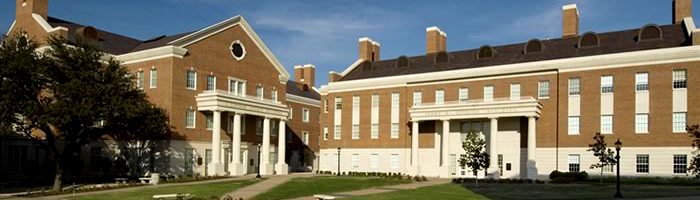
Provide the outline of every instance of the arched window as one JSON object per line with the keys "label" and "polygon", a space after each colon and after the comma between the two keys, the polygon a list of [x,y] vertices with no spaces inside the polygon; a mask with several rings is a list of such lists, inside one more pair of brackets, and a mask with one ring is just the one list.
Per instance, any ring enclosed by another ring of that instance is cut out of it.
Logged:
{"label": "arched window", "polygon": [[542,42],[540,40],[536,39],[533,39],[529,40],[525,47],[524,52],[525,54],[532,53],[541,52],[544,50],[544,46]]}
{"label": "arched window", "polygon": [[309,90],[309,86],[306,84],[304,84],[302,88],[303,88],[303,91],[308,92]]}
{"label": "arched window", "polygon": [[401,56],[397,59],[396,64],[396,68],[404,68],[408,67],[409,63],[409,61],[407,57],[405,56]]}
{"label": "arched window", "polygon": [[588,33],[584,33],[584,35],[580,37],[579,42],[579,48],[584,47],[595,47],[599,46],[599,39],[598,35],[593,32],[586,32]]}
{"label": "arched window", "polygon": [[449,57],[447,53],[445,52],[439,52],[438,54],[437,52],[435,59],[435,63],[445,63],[449,62]]}
{"label": "arched window", "polygon": [[644,27],[640,29],[638,37],[638,42],[641,42],[653,40],[661,40],[663,37],[661,29],[657,25],[653,24],[649,24],[644,26]]}
{"label": "arched window", "polygon": [[477,55],[477,60],[482,59],[492,58],[495,57],[496,52],[495,51],[491,46],[486,45],[481,47]]}

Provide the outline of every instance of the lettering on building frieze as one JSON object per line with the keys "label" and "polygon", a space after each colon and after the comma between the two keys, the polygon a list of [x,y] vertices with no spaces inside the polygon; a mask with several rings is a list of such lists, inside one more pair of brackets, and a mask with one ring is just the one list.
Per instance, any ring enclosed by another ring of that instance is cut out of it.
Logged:
{"label": "lettering on building frieze", "polygon": [[276,111],[263,108],[255,107],[241,104],[227,103],[223,103],[223,105],[222,106],[231,108],[243,110],[248,111],[255,113],[267,113],[277,115],[285,115],[286,113]]}
{"label": "lettering on building frieze", "polygon": [[433,112],[417,113],[418,116],[432,117],[441,116],[462,115],[466,115],[487,114],[506,113],[517,112],[518,110],[519,109],[511,108],[497,108],[493,109],[489,109],[467,110],[459,110],[447,111]]}

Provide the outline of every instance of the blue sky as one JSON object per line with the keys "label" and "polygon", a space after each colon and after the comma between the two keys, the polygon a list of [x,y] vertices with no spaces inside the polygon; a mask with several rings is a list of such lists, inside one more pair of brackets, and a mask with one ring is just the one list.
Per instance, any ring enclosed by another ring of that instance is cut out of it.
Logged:
{"label": "blue sky", "polygon": [[[236,15],[243,15],[272,51],[292,74],[294,65],[310,63],[316,65],[317,87],[327,83],[327,71],[342,71],[358,58],[358,38],[367,36],[381,43],[381,59],[391,59],[403,55],[419,55],[425,53],[425,27],[438,26],[448,34],[447,46],[449,51],[477,48],[482,45],[494,45],[524,42],[532,38],[561,37],[561,7],[566,4],[577,3],[581,19],[580,32],[590,31],[601,32],[638,28],[648,23],[669,24],[672,19],[671,0],[549,0],[527,1],[518,0],[502,1],[495,0],[487,1],[378,1],[364,0],[346,1],[334,0],[276,1],[258,0],[252,1],[230,0],[136,0],[105,1],[84,0],[50,0],[49,15],[55,17],[140,39],[146,39],[161,35],[170,35],[203,28]],[[2,32],[6,31],[14,19],[15,0],[5,0],[0,3],[0,25]],[[694,16],[698,16],[699,2],[693,5]]]}

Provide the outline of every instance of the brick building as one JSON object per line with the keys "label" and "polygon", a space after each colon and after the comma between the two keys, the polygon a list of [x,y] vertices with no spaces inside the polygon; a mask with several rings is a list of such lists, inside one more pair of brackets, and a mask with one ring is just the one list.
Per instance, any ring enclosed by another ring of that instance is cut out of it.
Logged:
{"label": "brick building", "polygon": [[[688,159],[691,155],[691,141],[684,129],[686,125],[700,123],[699,93],[700,81],[700,31],[696,30],[691,14],[691,0],[675,0],[673,4],[673,21],[666,25],[649,24],[636,29],[601,33],[579,32],[579,15],[576,5],[562,6],[562,38],[533,39],[523,43],[494,46],[485,45],[475,49],[447,52],[447,33],[436,27],[426,28],[426,53],[422,55],[381,60],[379,43],[369,38],[359,38],[359,59],[342,72],[329,72],[329,84],[321,86],[321,170],[335,172],[340,165],[340,171],[397,172],[418,175],[446,177],[473,177],[472,172],[457,165],[463,151],[461,143],[469,131],[479,132],[485,138],[490,159],[489,176],[508,178],[533,178],[546,175],[553,171],[585,171],[598,160],[586,150],[598,131],[605,135],[609,148],[618,138],[623,144],[621,155],[621,174],[633,176],[686,176]],[[605,168],[605,174],[612,174],[613,168]]]}
{"label": "brick building", "polygon": [[[171,124],[174,128],[178,139],[168,141],[168,155],[157,155],[166,167],[155,171],[168,174],[236,175],[255,173],[259,162],[261,174],[285,174],[291,171],[309,171],[313,168],[318,150],[320,96],[314,86],[315,66],[309,65],[295,67],[296,79],[290,80],[290,75],[242,16],[236,16],[199,30],[168,36],[159,36],[144,41],[48,16],[48,0],[16,0],[16,18],[8,34],[24,31],[27,36],[43,44],[49,35],[58,35],[72,40],[81,37],[91,40],[107,54],[120,61],[132,71],[139,88],[143,89],[152,102],[168,111]],[[7,174],[21,172],[28,160],[39,163],[43,162],[45,153],[25,143],[2,139],[2,170]],[[119,141],[103,141],[84,147],[79,155],[79,164],[85,166],[85,172],[108,173],[91,166],[99,163],[99,158],[115,159],[110,153],[119,151],[109,144]],[[258,160],[258,145],[261,149],[261,161]]]}

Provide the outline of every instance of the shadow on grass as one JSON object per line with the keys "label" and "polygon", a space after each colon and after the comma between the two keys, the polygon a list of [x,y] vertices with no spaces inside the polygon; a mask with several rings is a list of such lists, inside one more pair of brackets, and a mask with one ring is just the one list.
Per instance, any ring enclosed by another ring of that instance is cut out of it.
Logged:
{"label": "shadow on grass", "polygon": [[[516,184],[494,183],[480,183],[479,187],[475,187],[473,183],[464,183],[463,186],[473,192],[491,199],[582,199],[615,199],[613,196],[616,191],[616,185],[578,184]],[[622,185],[621,192],[625,198],[645,198],[668,197],[681,197],[700,196],[700,188],[688,186],[672,186],[650,185]]]}

